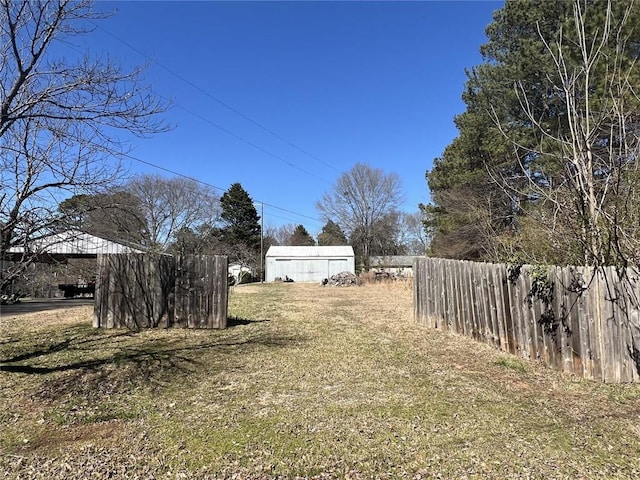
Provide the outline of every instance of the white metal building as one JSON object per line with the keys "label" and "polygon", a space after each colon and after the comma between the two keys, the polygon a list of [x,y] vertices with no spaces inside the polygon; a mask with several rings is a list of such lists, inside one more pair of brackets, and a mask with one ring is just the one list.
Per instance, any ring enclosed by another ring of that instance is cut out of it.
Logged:
{"label": "white metal building", "polygon": [[324,279],[345,271],[355,273],[355,267],[354,252],[352,246],[271,246],[266,255],[266,273],[265,280],[270,283],[278,278],[285,280],[286,276],[296,282],[320,282]]}
{"label": "white metal building", "polygon": [[[77,230],[67,230],[62,232],[43,237],[33,240],[29,243],[29,254],[43,254],[53,256],[65,256],[79,258],[94,258],[99,254],[141,253],[143,250],[99,237]],[[9,254],[20,255],[24,254],[24,249],[21,245],[9,249]]]}

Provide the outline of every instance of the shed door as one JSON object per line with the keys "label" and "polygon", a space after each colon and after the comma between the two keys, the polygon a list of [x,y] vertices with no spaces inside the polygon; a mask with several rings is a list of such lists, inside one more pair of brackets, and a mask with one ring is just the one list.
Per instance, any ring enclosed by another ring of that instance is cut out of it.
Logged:
{"label": "shed door", "polygon": [[291,276],[292,272],[292,263],[290,259],[275,259],[275,271],[273,277],[273,281],[277,278],[283,279],[287,276]]}
{"label": "shed door", "polygon": [[348,264],[347,259],[329,259],[329,277],[348,270]]}

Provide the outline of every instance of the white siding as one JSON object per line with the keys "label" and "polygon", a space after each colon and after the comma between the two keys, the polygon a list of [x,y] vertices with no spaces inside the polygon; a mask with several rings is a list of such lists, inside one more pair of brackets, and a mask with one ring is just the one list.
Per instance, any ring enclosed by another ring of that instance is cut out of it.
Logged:
{"label": "white siding", "polygon": [[288,277],[296,282],[319,282],[333,275],[344,271],[355,272],[353,248],[349,247],[271,247],[266,256],[266,281],[273,281],[277,278],[284,279]]}
{"label": "white siding", "polygon": [[349,269],[349,264],[348,259],[329,259],[328,268],[328,276],[327,278],[339,273],[346,271],[353,271]]}

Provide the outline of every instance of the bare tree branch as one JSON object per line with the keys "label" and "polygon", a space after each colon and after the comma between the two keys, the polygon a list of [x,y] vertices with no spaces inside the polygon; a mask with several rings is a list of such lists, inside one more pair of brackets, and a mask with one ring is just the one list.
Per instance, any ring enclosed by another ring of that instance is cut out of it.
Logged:
{"label": "bare tree branch", "polygon": [[358,163],[348,172],[342,174],[330,192],[325,193],[317,205],[325,221],[334,220],[353,241],[357,236],[358,242],[355,246],[361,255],[366,270],[369,266],[369,258],[375,238],[375,226],[383,221],[388,214],[396,213],[403,199],[400,180],[397,174],[386,174],[380,169],[376,169],[362,163]]}
{"label": "bare tree branch", "polygon": [[[157,115],[167,108],[151,91],[149,87],[140,83],[141,70],[125,71],[108,59],[82,57],[54,52],[52,45],[61,45],[69,39],[90,32],[89,22],[105,16],[94,11],[89,0],[35,0],[24,2],[0,0],[0,260],[4,259],[15,245],[24,245],[31,236],[53,231],[64,220],[57,207],[62,200],[77,193],[94,193],[116,183],[122,172],[117,160],[119,155],[126,152],[127,144],[120,139],[118,132],[142,136],[167,130]],[[4,271],[0,287],[17,273]],[[17,268],[22,268],[29,262],[26,258]]]}

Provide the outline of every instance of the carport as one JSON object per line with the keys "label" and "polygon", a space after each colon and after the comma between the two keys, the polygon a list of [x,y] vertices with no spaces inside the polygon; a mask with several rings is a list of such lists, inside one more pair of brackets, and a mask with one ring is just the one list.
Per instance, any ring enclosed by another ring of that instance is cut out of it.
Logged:
{"label": "carport", "polygon": [[[17,292],[30,297],[51,297],[62,291],[65,297],[71,297],[77,294],[93,294],[93,285],[92,280],[96,270],[95,261],[99,254],[144,253],[143,247],[107,239],[78,230],[71,229],[29,240],[29,242],[10,247],[0,258],[0,276],[13,269],[21,269],[20,264],[27,264],[28,268],[18,279],[17,286],[14,281],[7,289],[7,293],[13,294]],[[29,283],[31,278],[37,278],[36,282]],[[64,265],[63,271],[58,267]]]}

